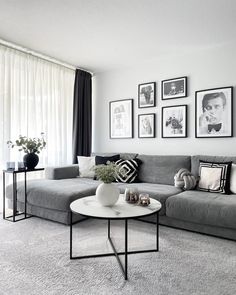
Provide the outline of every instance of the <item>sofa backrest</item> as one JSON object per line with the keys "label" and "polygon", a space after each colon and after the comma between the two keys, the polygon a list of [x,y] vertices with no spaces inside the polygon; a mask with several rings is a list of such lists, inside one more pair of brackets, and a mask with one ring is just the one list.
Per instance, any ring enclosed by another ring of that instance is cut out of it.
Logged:
{"label": "sofa backrest", "polygon": [[174,185],[174,176],[180,168],[185,168],[189,170],[191,169],[191,156],[182,156],[176,155],[178,156],[170,155],[172,156],[156,155],[139,155],[138,157],[142,162],[139,171],[139,178],[141,182],[145,182],[163,184]]}
{"label": "sofa backrest", "polygon": [[197,177],[199,174],[199,161],[216,162],[231,162],[236,163],[236,156],[232,157],[221,156],[217,156],[199,155],[195,155],[191,157],[191,173]]}

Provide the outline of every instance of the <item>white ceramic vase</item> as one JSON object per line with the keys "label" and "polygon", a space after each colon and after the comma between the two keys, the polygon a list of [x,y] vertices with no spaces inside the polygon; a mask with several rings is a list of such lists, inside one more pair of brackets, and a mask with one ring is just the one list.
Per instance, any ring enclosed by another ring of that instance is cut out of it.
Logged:
{"label": "white ceramic vase", "polygon": [[112,206],[118,201],[119,197],[119,189],[114,184],[110,183],[102,183],[97,187],[96,192],[96,197],[99,203],[104,206]]}

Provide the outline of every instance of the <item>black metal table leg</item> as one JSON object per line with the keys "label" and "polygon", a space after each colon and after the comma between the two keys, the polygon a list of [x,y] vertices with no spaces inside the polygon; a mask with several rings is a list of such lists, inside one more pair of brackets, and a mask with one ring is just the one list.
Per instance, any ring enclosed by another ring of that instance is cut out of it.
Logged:
{"label": "black metal table leg", "polygon": [[125,219],[125,280],[129,279],[128,278],[127,272],[128,264],[128,254],[127,256],[128,248],[128,221],[129,220]]}
{"label": "black metal table leg", "polygon": [[15,217],[18,213],[17,198],[17,174],[15,174]]}
{"label": "black metal table leg", "polygon": [[156,215],[156,246],[158,252],[159,250],[159,210]]}
{"label": "black metal table leg", "polygon": [[24,183],[25,195],[25,199],[24,203],[25,201],[24,208],[25,218],[27,218],[27,183],[26,178],[27,176],[25,171],[24,176]]}
{"label": "black metal table leg", "polygon": [[110,238],[110,219],[108,219],[108,238]]}
{"label": "black metal table leg", "polygon": [[70,259],[72,259],[72,237],[73,239],[72,234],[72,224],[73,226],[72,221],[72,214],[74,213],[70,212]]}
{"label": "black metal table leg", "polygon": [[[122,272],[126,280],[127,280],[127,270],[126,265],[124,268],[121,261],[119,257],[119,256],[121,253],[118,253],[111,238],[110,237],[109,235],[108,238],[108,239],[112,248],[113,252],[114,253],[99,254],[95,256],[98,257],[105,256],[109,256],[113,255],[112,256],[114,255],[116,258]],[[110,228],[110,219],[108,223],[108,224]],[[125,254],[125,252],[124,252],[121,254]],[[126,254],[127,256],[127,253]]]}
{"label": "black metal table leg", "polygon": [[13,222],[17,221],[16,220],[17,203],[17,198],[16,193],[17,195],[16,179],[16,175],[17,174],[13,173]]}
{"label": "black metal table leg", "polygon": [[5,172],[3,172],[3,219],[5,219]]}

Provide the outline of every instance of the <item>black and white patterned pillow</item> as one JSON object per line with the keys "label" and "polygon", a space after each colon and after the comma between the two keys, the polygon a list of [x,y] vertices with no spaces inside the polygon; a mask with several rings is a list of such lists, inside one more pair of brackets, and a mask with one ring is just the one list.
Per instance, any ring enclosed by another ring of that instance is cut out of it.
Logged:
{"label": "black and white patterned pillow", "polygon": [[119,182],[128,183],[137,182],[138,180],[138,173],[139,165],[141,164],[141,160],[137,159],[134,159],[126,160],[121,159],[115,162],[118,167],[118,171],[116,175],[116,181]]}
{"label": "black and white patterned pillow", "polygon": [[199,171],[199,175],[200,177],[198,185],[198,189],[202,191],[220,193],[226,194],[230,194],[230,173],[232,162],[219,163],[213,162],[206,162],[200,161]]}

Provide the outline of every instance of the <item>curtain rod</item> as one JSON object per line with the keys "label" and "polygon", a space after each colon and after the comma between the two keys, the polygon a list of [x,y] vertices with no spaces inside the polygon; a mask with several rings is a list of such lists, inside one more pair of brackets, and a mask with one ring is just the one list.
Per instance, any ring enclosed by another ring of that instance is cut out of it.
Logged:
{"label": "curtain rod", "polygon": [[0,38],[0,45],[2,45],[11,49],[13,49],[29,55],[34,56],[38,58],[55,64],[60,65],[69,69],[74,70],[79,69],[88,72],[92,75],[93,75],[93,73],[85,69],[76,67],[73,65],[69,64],[46,55],[40,53],[30,49],[15,44],[11,42],[9,42]]}

